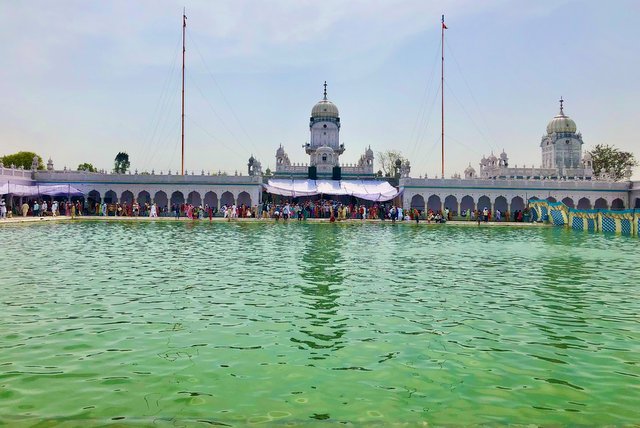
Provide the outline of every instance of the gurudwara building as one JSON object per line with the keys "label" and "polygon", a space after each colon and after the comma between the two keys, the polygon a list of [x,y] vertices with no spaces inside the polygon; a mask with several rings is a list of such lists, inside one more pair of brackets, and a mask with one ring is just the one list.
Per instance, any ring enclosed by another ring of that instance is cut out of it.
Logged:
{"label": "gurudwara building", "polygon": [[356,163],[348,164],[340,164],[340,157],[346,150],[345,145],[340,142],[340,119],[338,107],[327,98],[327,85],[325,81],[323,98],[313,106],[309,122],[310,140],[303,146],[307,155],[309,155],[309,162],[292,164],[282,145],[276,150],[276,168],[274,176],[284,178],[289,177],[293,178],[308,177],[312,179],[321,178],[339,179],[344,178],[366,179],[374,177],[374,154],[370,147],[367,148]]}
{"label": "gurudwara building", "polygon": [[[37,160],[30,171],[0,164],[0,194],[9,196],[9,204],[19,202],[16,198],[35,197],[81,198],[92,204],[99,202],[131,204],[135,200],[141,203],[154,203],[165,209],[175,204],[209,205],[216,208],[233,204],[251,206],[258,205],[269,192],[291,197],[323,195],[346,195],[377,202],[386,201],[411,208],[441,210],[448,208],[456,214],[464,210],[488,208],[505,212],[523,209],[531,198],[561,201],[570,207],[613,209],[640,208],[640,182],[630,182],[631,170],[625,181],[615,182],[606,172],[595,177],[590,155],[582,149],[584,143],[575,122],[565,114],[562,99],[559,114],[551,119],[540,142],[541,166],[512,165],[505,151],[498,156],[492,154],[480,160],[478,172],[470,163],[462,176],[456,174],[451,178],[411,178],[409,162],[396,164],[397,188],[392,188],[385,178],[375,176],[373,151],[368,146],[355,163],[340,163],[346,148],[340,141],[341,118],[337,106],[327,98],[326,83],[323,98],[312,107],[309,122],[309,141],[303,146],[309,162],[293,163],[281,145],[276,151],[276,167],[273,176],[265,177],[260,161],[251,156],[247,165],[247,174],[214,174],[192,171],[186,175],[158,172],[98,173],[55,169],[50,159],[45,171],[36,170]],[[285,190],[274,185],[275,181],[290,183]]]}

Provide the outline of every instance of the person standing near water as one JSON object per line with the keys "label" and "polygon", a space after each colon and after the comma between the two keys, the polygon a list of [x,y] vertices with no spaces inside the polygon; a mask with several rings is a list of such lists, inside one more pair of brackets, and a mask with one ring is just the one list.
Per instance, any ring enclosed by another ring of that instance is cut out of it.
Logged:
{"label": "person standing near water", "polygon": [[157,217],[157,207],[155,203],[153,203],[150,210],[150,214],[149,216],[150,218],[154,218]]}
{"label": "person standing near water", "polygon": [[6,212],[7,214],[6,204],[4,200],[5,199],[0,199],[0,219],[6,219]]}

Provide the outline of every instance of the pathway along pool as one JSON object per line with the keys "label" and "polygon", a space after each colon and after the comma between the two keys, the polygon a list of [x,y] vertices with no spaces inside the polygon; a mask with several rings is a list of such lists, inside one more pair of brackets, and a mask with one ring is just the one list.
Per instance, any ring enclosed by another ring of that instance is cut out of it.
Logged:
{"label": "pathway along pool", "polygon": [[43,223],[2,227],[0,302],[0,422],[26,426],[38,421],[83,426],[111,423],[141,425],[296,425],[333,422],[362,426],[395,424],[517,424],[592,425],[637,423],[640,419],[640,348],[638,239],[583,233],[558,228],[426,227],[404,224],[311,224],[120,222]]}

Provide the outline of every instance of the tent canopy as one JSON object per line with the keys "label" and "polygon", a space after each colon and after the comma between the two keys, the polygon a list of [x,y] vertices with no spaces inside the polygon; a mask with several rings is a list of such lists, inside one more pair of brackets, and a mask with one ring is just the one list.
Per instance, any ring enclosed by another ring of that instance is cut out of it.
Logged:
{"label": "tent canopy", "polygon": [[58,185],[25,185],[9,183],[0,184],[0,194],[11,194],[15,196],[37,196],[41,195],[54,196],[64,195],[75,196],[82,196],[83,192],[73,186],[60,184]]}
{"label": "tent canopy", "polygon": [[392,199],[397,196],[400,192],[386,181],[366,180],[331,180],[289,179],[270,179],[265,187],[268,193],[292,197],[312,196],[320,194],[340,196],[341,195],[347,195],[371,201],[387,201]]}

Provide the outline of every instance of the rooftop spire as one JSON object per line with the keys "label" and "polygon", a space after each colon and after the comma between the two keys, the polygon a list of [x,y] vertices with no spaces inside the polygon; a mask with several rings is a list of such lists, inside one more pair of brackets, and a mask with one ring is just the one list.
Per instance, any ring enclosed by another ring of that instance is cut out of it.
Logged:
{"label": "rooftop spire", "polygon": [[324,95],[323,99],[326,100],[327,100],[327,83],[325,80],[324,85]]}
{"label": "rooftop spire", "polygon": [[563,110],[563,105],[564,99],[563,101],[562,95],[559,101],[560,103],[560,114],[563,115],[564,115]]}

